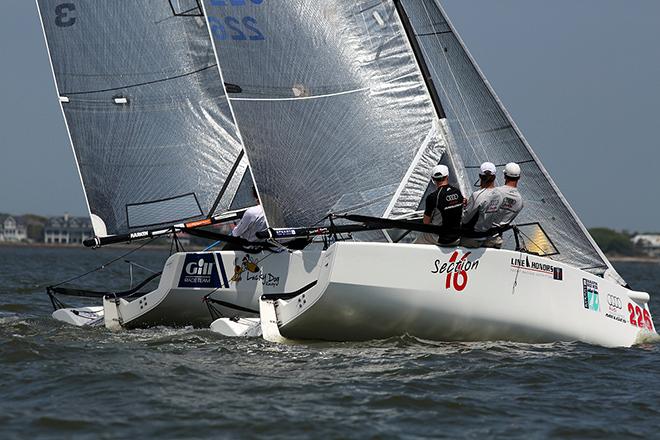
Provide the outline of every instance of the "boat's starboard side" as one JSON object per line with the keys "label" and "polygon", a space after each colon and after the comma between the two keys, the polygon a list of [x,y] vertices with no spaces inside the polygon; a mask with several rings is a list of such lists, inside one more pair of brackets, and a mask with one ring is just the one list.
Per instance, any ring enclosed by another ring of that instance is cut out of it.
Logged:
{"label": "boat's starboard side", "polygon": [[408,334],[424,338],[440,340],[509,340],[535,342],[564,341],[580,341],[607,346],[631,346],[644,335],[655,334],[646,293],[633,291],[584,271],[550,259],[513,251],[490,249],[443,248],[435,246],[367,243],[337,243],[327,251],[317,286],[306,294],[304,305],[294,300],[277,308],[281,335],[294,339],[362,340]]}

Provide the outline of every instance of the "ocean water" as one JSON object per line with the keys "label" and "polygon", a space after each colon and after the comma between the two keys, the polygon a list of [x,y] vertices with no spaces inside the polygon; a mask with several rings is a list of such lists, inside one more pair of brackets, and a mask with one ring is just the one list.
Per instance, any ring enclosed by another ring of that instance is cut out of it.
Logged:
{"label": "ocean water", "polygon": [[[78,329],[53,321],[44,286],[73,276],[124,253],[119,249],[101,250],[0,247],[0,439],[65,438],[83,439],[170,438],[455,438],[660,438],[660,344],[648,344],[626,349],[610,349],[578,343],[526,344],[503,342],[475,343],[437,343],[406,337],[363,343],[312,343],[280,346],[257,339],[227,339],[204,329],[159,328],[113,333],[101,328]],[[652,293],[651,310],[660,316],[660,265],[651,263],[619,263],[616,267],[634,288]],[[104,289],[126,287],[129,265],[121,261],[84,280],[86,285]],[[126,258],[159,270],[167,252],[150,250]]]}

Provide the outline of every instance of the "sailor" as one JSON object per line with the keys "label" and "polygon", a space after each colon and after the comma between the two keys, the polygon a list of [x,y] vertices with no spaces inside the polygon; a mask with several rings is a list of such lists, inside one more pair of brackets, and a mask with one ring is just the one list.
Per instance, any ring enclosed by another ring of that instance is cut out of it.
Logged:
{"label": "sailor", "polygon": [[260,203],[258,195],[255,188],[253,186],[252,191],[256,201],[256,205],[247,209],[240,221],[232,230],[232,236],[239,237],[251,242],[261,241],[256,236],[257,232],[267,229],[264,211]]}
{"label": "sailor", "polygon": [[[474,231],[476,235],[485,233],[491,229],[493,224],[492,218],[497,212],[501,203],[501,193],[495,188],[496,168],[494,164],[490,162],[484,162],[480,167],[479,178],[480,176],[480,189],[474,192],[469,198],[463,211],[463,229],[469,231]],[[500,248],[502,244],[501,236],[468,237],[462,237],[460,242],[461,246],[474,248],[479,247],[495,247]]]}
{"label": "sailor", "polygon": [[493,219],[494,224],[500,227],[508,226],[517,216],[521,211],[523,207],[523,202],[522,197],[517,187],[521,174],[521,168],[516,162],[510,162],[505,167],[504,171],[505,185],[496,188],[500,193],[502,200],[496,218]]}
{"label": "sailor", "polygon": [[420,244],[438,244],[442,246],[455,246],[459,244],[460,238],[460,227],[462,214],[463,198],[460,190],[450,185],[448,180],[449,174],[448,166],[442,165],[436,165],[432,171],[432,182],[436,185],[436,190],[427,196],[423,220],[423,224],[430,224],[438,226],[442,226],[443,231],[440,235],[429,233],[425,233],[419,236],[415,243]]}

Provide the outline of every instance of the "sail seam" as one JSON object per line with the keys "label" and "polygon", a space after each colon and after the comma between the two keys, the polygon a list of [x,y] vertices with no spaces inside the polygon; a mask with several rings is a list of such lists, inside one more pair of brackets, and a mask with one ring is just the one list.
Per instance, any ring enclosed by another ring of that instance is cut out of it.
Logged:
{"label": "sail seam", "polygon": [[181,78],[199,73],[201,72],[217,66],[217,64],[213,64],[197,70],[174,76],[146,82],[111,88],[95,90],[88,91],[74,92],[66,92],[59,95],[61,96],[71,96],[89,94],[120,90],[132,88],[159,83]]}
{"label": "sail seam", "polygon": [[[282,98],[248,98],[232,97],[228,96],[228,99],[234,101],[292,101],[303,100],[320,99],[363,92],[373,90],[373,87],[364,87],[356,89],[339,92],[318,95]],[[411,76],[417,76],[417,73],[408,73],[384,82],[387,85]]]}
{"label": "sail seam", "polygon": [[285,98],[247,98],[229,97],[229,100],[236,101],[292,101],[318,99],[326,98],[344,95],[358,93],[370,90],[370,87],[365,87],[363,88],[341,92],[312,96],[295,97]]}

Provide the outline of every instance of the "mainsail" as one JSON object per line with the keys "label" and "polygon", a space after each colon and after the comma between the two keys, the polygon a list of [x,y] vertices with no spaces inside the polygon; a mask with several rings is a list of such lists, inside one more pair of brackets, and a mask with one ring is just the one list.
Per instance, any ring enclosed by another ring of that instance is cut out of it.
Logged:
{"label": "mainsail", "polygon": [[[601,274],[608,269],[617,278],[609,262],[592,239],[508,114],[473,60],[436,0],[400,0],[409,18],[414,31],[414,36],[421,48],[446,115],[452,137],[450,153],[460,157],[464,166],[457,174],[463,178],[464,186],[470,187],[478,178],[479,165],[484,161],[490,161],[500,166],[515,160],[522,166],[523,174],[519,189],[524,198],[525,208],[517,219],[517,223],[540,222],[560,253],[555,258],[586,270]],[[508,248],[513,248],[512,237],[509,236]]]}
{"label": "mainsail", "polygon": [[427,187],[429,171],[440,160],[446,145],[443,129],[393,3],[379,0],[343,1],[298,0],[240,1],[205,0],[204,4],[224,81],[228,84],[229,98],[264,208],[271,227],[309,226],[321,221],[326,214],[350,212],[378,216],[388,215],[394,208],[416,210]]}
{"label": "mainsail", "polygon": [[197,0],[37,0],[59,95],[84,188],[96,236],[121,234],[157,226],[166,226],[190,219],[200,219],[228,209],[247,168],[247,164],[218,69],[203,13]]}

